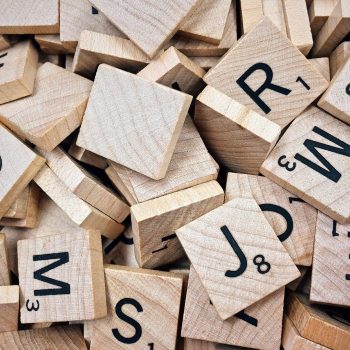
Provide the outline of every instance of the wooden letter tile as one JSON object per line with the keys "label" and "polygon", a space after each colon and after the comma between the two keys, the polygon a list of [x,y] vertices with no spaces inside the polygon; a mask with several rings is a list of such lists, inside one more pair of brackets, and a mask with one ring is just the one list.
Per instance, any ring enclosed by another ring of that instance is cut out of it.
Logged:
{"label": "wooden letter tile", "polygon": [[0,333],[5,332],[17,331],[18,327],[19,302],[19,285],[13,285],[11,286],[0,286]]}
{"label": "wooden letter tile", "polygon": [[[98,69],[77,142],[78,146],[82,147],[154,179],[160,179],[164,178],[189,107],[192,100],[191,96],[169,88],[146,80],[116,68],[103,64]],[[99,128],[95,128],[98,123]]]}
{"label": "wooden letter tile", "polygon": [[327,88],[328,83],[320,73],[315,70],[311,64],[272,23],[269,19],[265,18],[258,23],[248,34],[242,37],[236,45],[232,47],[219,63],[204,76],[204,81],[208,84],[242,104],[283,127],[287,125]]}
{"label": "wooden letter tile", "polygon": [[298,277],[300,273],[278,238],[254,199],[237,198],[215,209],[177,230],[177,235],[184,249],[200,278],[221,318],[224,320],[243,310]]}
{"label": "wooden letter tile", "polygon": [[350,127],[334,118],[316,107],[310,107],[297,118],[288,129],[263,164],[260,170],[262,174],[339,222],[344,223],[350,220],[350,207],[345,199],[350,191],[350,176],[349,172],[350,166]]}
{"label": "wooden letter tile", "polygon": [[312,0],[312,2],[309,7],[308,10],[311,28],[311,29],[313,36],[316,36],[319,32],[322,27],[326,22],[331,14],[337,2],[337,0]]}
{"label": "wooden letter tile", "polygon": [[4,234],[0,232],[0,286],[6,286],[10,285],[10,272],[8,262],[8,256],[6,239]]}
{"label": "wooden letter tile", "polygon": [[282,0],[262,0],[263,6],[264,15],[269,18],[276,27],[285,35],[287,35],[287,34],[284,11],[283,7]]}
{"label": "wooden letter tile", "polygon": [[21,306],[20,310],[22,323],[53,322],[58,322],[78,320],[89,320],[104,317],[107,311],[106,306],[105,287],[103,271],[101,236],[98,231],[88,231],[82,233],[54,235],[36,239],[22,240],[18,242],[18,265],[21,300]]}
{"label": "wooden letter tile", "polygon": [[281,129],[279,125],[262,116],[208,85],[197,98],[196,102],[195,117],[195,123],[209,150],[218,161],[229,169],[235,171],[253,174],[258,174],[261,165],[278,139]]}
{"label": "wooden letter tile", "polygon": [[242,1],[240,2],[241,6],[241,11],[242,25],[243,33],[245,34],[251,30],[263,17],[264,16],[263,9],[263,5],[262,0],[245,0],[247,1]]}
{"label": "wooden letter tile", "polygon": [[181,275],[169,273],[111,265],[106,265],[105,270],[107,301],[108,314],[105,318],[92,322],[93,327],[92,331],[91,350],[110,349],[130,349],[137,350],[154,349],[175,350],[178,320],[182,287],[182,279]]}
{"label": "wooden letter tile", "polygon": [[339,68],[343,66],[343,65],[347,60],[350,56],[350,42],[343,42],[333,51],[330,57],[330,61],[331,77],[333,77],[337,72]]}

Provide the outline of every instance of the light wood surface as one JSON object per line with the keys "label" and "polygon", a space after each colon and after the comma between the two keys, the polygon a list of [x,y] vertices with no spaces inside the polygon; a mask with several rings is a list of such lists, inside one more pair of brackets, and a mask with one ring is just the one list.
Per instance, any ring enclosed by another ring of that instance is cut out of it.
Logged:
{"label": "light wood surface", "polygon": [[7,286],[11,284],[10,277],[10,273],[8,259],[8,255],[6,238],[4,234],[0,232],[0,286]]}
{"label": "light wood surface", "polygon": [[4,218],[9,218],[22,219],[26,216],[26,212],[28,203],[29,195],[29,187],[27,186],[19,195],[15,201],[13,203],[9,209],[4,216]]}
{"label": "light wood surface", "polygon": [[264,16],[263,7],[263,1],[261,0],[246,0],[240,2],[241,6],[242,33],[243,32],[245,34],[249,32],[263,17]]}
{"label": "light wood surface", "polygon": [[319,32],[322,27],[326,22],[331,14],[334,8],[337,3],[337,0],[312,0],[312,1],[308,9],[309,17],[310,21],[311,29],[313,36],[316,36]]}
{"label": "light wood surface", "polygon": [[65,54],[69,51],[63,46],[63,43],[61,42],[59,34],[55,34],[47,35],[39,34],[34,37],[36,42],[40,45],[40,50],[48,54]]}
{"label": "light wood surface", "polygon": [[244,348],[236,346],[231,345],[227,345],[210,342],[205,341],[196,339],[187,338],[183,338],[184,343],[183,348],[183,350],[247,350],[252,348]]}
{"label": "light wood surface", "polygon": [[350,56],[350,42],[344,41],[346,42],[341,43],[332,53],[330,56],[330,61],[331,77],[333,78],[335,74],[336,74],[338,70],[347,60]]}
{"label": "light wood surface", "polygon": [[192,61],[203,69],[207,71],[218,63],[220,59],[221,58],[213,56],[215,57],[207,56],[209,57],[189,57],[191,61]]}
{"label": "light wood surface", "polygon": [[264,16],[268,17],[277,28],[285,35],[287,35],[285,16],[282,1],[284,0],[262,0]]}
{"label": "light wood surface", "polygon": [[320,57],[322,58],[317,58],[309,59],[309,63],[310,61],[316,69],[322,74],[327,81],[330,81],[330,65],[329,58],[327,57]]}
{"label": "light wood surface", "polygon": [[13,285],[11,286],[0,286],[0,333],[5,332],[17,331],[18,329],[19,302],[19,285]]}

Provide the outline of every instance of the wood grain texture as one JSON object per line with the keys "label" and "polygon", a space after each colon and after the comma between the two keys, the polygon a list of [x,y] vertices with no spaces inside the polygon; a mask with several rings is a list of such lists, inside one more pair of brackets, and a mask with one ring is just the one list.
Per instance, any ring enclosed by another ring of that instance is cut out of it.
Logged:
{"label": "wood grain texture", "polygon": [[262,0],[245,0],[240,2],[241,6],[241,10],[242,30],[243,34],[245,34],[251,30],[263,17],[264,16]]}
{"label": "wood grain texture", "polygon": [[[339,222],[344,223],[350,220],[350,209],[347,203],[346,199],[350,190],[349,183],[350,154],[349,150],[350,130],[349,126],[339,121],[316,107],[310,107],[294,121],[265,161],[260,169],[261,173],[284,188]],[[330,152],[324,152],[324,147],[330,148]]]}
{"label": "wood grain texture", "polygon": [[[58,322],[78,320],[89,320],[103,317],[107,314],[103,268],[101,237],[98,231],[88,231],[83,233],[69,234],[58,234],[36,239],[22,240],[18,242],[18,265],[21,305],[20,309],[21,323],[52,322]],[[46,272],[42,271],[42,276],[46,276],[65,283],[69,285],[69,293],[60,293],[60,288],[56,288],[56,294],[38,295],[35,291],[50,289],[57,285],[48,281],[41,281],[38,276],[36,279],[34,272],[52,264],[52,258],[61,263]],[[66,262],[58,257],[45,257],[46,254],[57,254],[66,252],[67,256]],[[29,311],[32,304],[37,307],[39,302],[39,307],[37,311]],[[36,255],[42,256],[39,262],[33,260]]]}
{"label": "wood grain texture", "polygon": [[264,16],[268,17],[272,22],[283,34],[287,35],[287,31],[286,27],[285,16],[283,7],[282,0],[262,0],[262,1]]}
{"label": "wood grain texture", "polygon": [[279,350],[281,341],[284,288],[280,289],[244,310],[244,314],[249,315],[248,319],[250,323],[240,317],[234,316],[224,321],[220,318],[210,300],[207,291],[203,286],[198,275],[193,267],[191,267],[188,290],[187,291],[185,309],[181,333],[182,337],[199,339],[208,341],[240,346],[258,348],[264,350]]}
{"label": "wood grain texture", "polygon": [[84,339],[78,326],[57,326],[55,327],[27,330],[16,332],[0,333],[0,349],[2,350],[11,349],[26,350],[29,348],[32,350],[86,350],[87,348],[85,344]]}
{"label": "wood grain texture", "polygon": [[344,64],[337,72],[333,78],[328,88],[319,101],[318,106],[342,121],[350,125],[350,84],[349,80],[350,70],[350,57]]}
{"label": "wood grain texture", "polygon": [[109,161],[109,167],[106,171],[112,181],[130,204],[134,204],[152,199],[206,182],[217,179],[218,173],[218,166],[207,150],[199,134],[190,117],[187,116],[182,129],[167,171],[166,177],[161,180],[153,180],[136,172]]}
{"label": "wood grain texture", "polygon": [[24,2],[21,0],[13,0],[9,2],[6,0],[0,0],[0,6],[2,10],[0,14],[0,34],[52,34],[59,33],[59,0],[48,0],[44,1],[36,0],[27,0]]}
{"label": "wood grain texture", "polygon": [[34,177],[43,165],[45,160],[34,152],[19,140],[11,133],[4,126],[0,125],[0,149],[2,150],[0,156],[1,163],[0,172],[0,218],[3,217],[16,199]]}
{"label": "wood grain texture", "polygon": [[312,276],[310,296],[310,300],[313,302],[339,305],[350,308],[350,225],[340,225],[319,211],[316,230],[314,254],[312,272]]}
{"label": "wood grain texture", "polygon": [[289,192],[274,183],[265,177],[242,174],[229,173],[227,178],[225,200],[226,202],[236,198],[254,198],[262,210],[269,223],[272,227],[296,265],[311,266],[312,262],[314,239],[316,228],[317,210],[311,206],[295,197]]}
{"label": "wood grain texture", "polygon": [[11,284],[10,275],[9,265],[8,260],[8,255],[6,238],[4,234],[0,232],[0,286],[7,286]]}
{"label": "wood grain texture", "polygon": [[[268,18],[264,18],[227,53],[216,66],[203,77],[206,83],[251,109],[283,127],[287,125],[327,88],[328,83],[321,74],[316,71],[311,64],[271,22]],[[273,74],[272,83],[287,89],[287,95],[268,89],[259,94],[261,101],[267,105],[263,108],[252,99],[236,81],[252,69],[251,75],[244,81],[253,91],[257,91],[265,82],[269,82],[266,77],[270,66]],[[262,68],[254,65],[262,62],[267,65]],[[303,79],[308,87],[304,86],[299,78]],[[266,69],[265,73],[262,69]]]}
{"label": "wood grain texture", "polygon": [[22,219],[26,216],[26,212],[28,203],[29,195],[29,187],[27,186],[19,195],[15,201],[11,206],[4,216],[5,218],[9,218]]}
{"label": "wood grain texture", "polygon": [[99,230],[106,237],[113,239],[117,237],[124,229],[123,225],[115,221],[97,209],[96,209],[85,202],[72,192],[69,189],[49,167],[45,165],[34,179],[36,183],[60,208],[69,216],[71,220],[81,227],[86,229],[95,230]]}
{"label": "wood grain texture", "polygon": [[130,40],[122,38],[90,31],[84,30],[81,34],[74,57],[73,64],[73,72],[89,78],[93,78],[99,65],[103,63],[131,72],[136,73],[146,66],[149,60],[145,54],[135,45]]}
{"label": "wood grain texture", "polygon": [[[158,84],[154,83],[113,67],[102,64],[98,69],[77,142],[78,146],[82,147],[156,180],[164,178],[167,170],[192,99],[191,96]],[[95,128],[97,123],[100,128]]]}
{"label": "wood grain texture", "polygon": [[130,345],[119,340],[114,336],[110,329],[117,329],[119,334],[124,335],[124,337],[134,331],[134,327],[117,316],[115,311],[116,305],[126,298],[135,300],[141,307],[142,312],[135,312],[135,308],[130,306],[131,302],[127,302],[122,309],[126,314],[131,314],[133,319],[142,327],[142,334],[131,345],[133,350],[143,350],[149,348],[148,344],[153,343],[154,349],[165,350],[175,350],[177,329],[181,295],[183,281],[181,275],[164,272],[111,265],[105,265],[105,271],[108,315],[104,318],[93,322],[91,345],[91,350],[108,349],[118,348],[119,349],[131,349]]}
{"label": "wood grain texture", "polygon": [[214,57],[209,56],[205,57],[189,57],[191,61],[192,61],[206,71],[213,67],[218,63],[220,59],[219,57]]}
{"label": "wood grain texture", "polygon": [[0,333],[5,332],[17,331],[18,329],[19,300],[19,285],[13,285],[11,286],[0,286]]}
{"label": "wood grain texture", "polygon": [[51,151],[80,125],[92,85],[92,82],[53,64],[46,63],[38,68],[33,94],[25,98],[0,106],[0,121],[6,125],[24,139],[27,139],[40,148],[47,151]]}
{"label": "wood grain texture", "polygon": [[7,103],[32,94],[34,87],[34,83],[37,70],[38,57],[38,53],[37,51],[29,40],[18,43],[14,46],[0,52],[1,71],[0,84],[0,104]]}
{"label": "wood grain texture", "polygon": [[49,54],[65,54],[70,50],[68,50],[64,47],[62,42],[61,42],[59,34],[56,34],[46,35],[39,34],[34,36],[35,40],[39,45],[42,52]]}
{"label": "wood grain texture", "polygon": [[313,36],[316,36],[331,14],[337,2],[337,0],[312,0],[312,1],[308,9],[310,23],[311,29]]}
{"label": "wood grain texture", "polygon": [[181,91],[196,96],[203,88],[205,84],[202,79],[206,72],[174,47],[170,47],[163,53],[153,60],[144,68],[140,71],[137,75],[145,79],[170,87],[174,87],[174,83]]}
{"label": "wood grain texture", "polygon": [[317,58],[309,59],[309,62],[311,62],[315,68],[316,69],[322,74],[327,81],[330,81],[330,67],[329,58],[327,57],[320,57],[322,58]]}
{"label": "wood grain texture", "polygon": [[244,348],[236,346],[231,345],[227,345],[210,342],[195,339],[187,338],[183,338],[184,341],[183,350],[246,350],[249,348]]}
{"label": "wood grain texture", "polygon": [[207,86],[197,98],[194,121],[209,151],[219,163],[223,164],[230,170],[252,174],[258,174],[261,165],[277,141],[281,131],[280,126],[243,105],[212,87]]}
{"label": "wood grain texture", "polygon": [[330,61],[331,77],[333,78],[336,73],[341,66],[345,63],[350,56],[350,42],[346,41],[342,43],[331,53],[330,57]]}
{"label": "wood grain texture", "polygon": [[202,0],[195,8],[191,15],[182,23],[178,31],[181,35],[214,44],[219,44],[222,39],[227,18],[231,2],[231,0]]}
{"label": "wood grain texture", "polygon": [[219,184],[215,181],[211,181],[199,185],[132,206],[131,211],[132,231],[133,229],[135,244],[135,254],[140,267],[153,268],[175,261],[185,255],[180,243],[176,237],[174,231],[201,216],[223,204],[224,200],[224,193]]}
{"label": "wood grain texture", "polygon": [[[241,311],[295,279],[300,275],[299,271],[281,243],[254,199],[236,198],[215,209],[177,230],[176,233],[187,255],[194,267],[207,291],[214,306],[221,318],[225,320]],[[262,260],[266,261],[271,265],[258,266]]]}

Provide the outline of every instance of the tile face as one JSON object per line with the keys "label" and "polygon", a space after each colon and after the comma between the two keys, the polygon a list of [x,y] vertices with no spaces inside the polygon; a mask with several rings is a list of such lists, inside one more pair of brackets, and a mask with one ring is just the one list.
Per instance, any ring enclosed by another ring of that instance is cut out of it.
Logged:
{"label": "tile face", "polygon": [[238,314],[224,321],[220,318],[211,302],[207,293],[193,267],[191,267],[188,290],[187,291],[185,309],[181,335],[184,337],[204,340],[208,341],[253,348],[257,348],[265,350],[279,350],[281,341],[284,288],[281,288]]}
{"label": "tile face", "polygon": [[312,302],[340,305],[346,307],[350,307],[350,225],[341,225],[325,215],[319,212],[317,221],[315,241],[310,298]]}
{"label": "tile face", "polygon": [[104,284],[101,238],[98,231],[88,231],[83,233],[69,234],[59,234],[36,239],[22,240],[18,242],[18,263],[21,303],[20,311],[21,315],[21,323],[58,322],[95,319],[106,316],[105,282]]}
{"label": "tile face", "polygon": [[254,198],[278,237],[296,265],[311,266],[312,262],[315,231],[316,227],[317,211],[315,208],[301,200],[275,183],[264,177],[242,174],[229,173],[227,179],[225,202],[229,201],[235,198]]}
{"label": "tile face", "polygon": [[316,107],[310,107],[297,118],[288,129],[260,168],[261,173],[284,188],[339,222],[344,223],[350,220],[350,209],[345,199],[350,190],[350,176],[349,172],[350,166],[350,127],[334,118]]}
{"label": "tile face", "polygon": [[[154,179],[164,178],[192,99],[191,96],[146,80],[121,70],[103,64],[99,66],[78,138],[77,142],[78,146],[82,147]],[[97,130],[96,123],[100,126]]]}
{"label": "tile face", "polygon": [[0,333],[5,332],[17,331],[18,327],[19,300],[19,287],[16,285],[12,285],[10,286],[0,286]]}
{"label": "tile face", "polygon": [[177,235],[185,251],[208,293],[212,302],[221,318],[225,320],[287,284],[298,277],[300,273],[278,238],[254,199],[237,198],[215,209],[177,230]]}
{"label": "tile face", "polygon": [[106,265],[105,270],[108,316],[92,322],[92,328],[91,350],[108,349],[118,348],[122,349],[145,350],[143,349],[175,350],[178,320],[182,287],[182,276],[164,272],[111,265]]}
{"label": "tile face", "polygon": [[273,24],[269,19],[265,18],[258,23],[248,34],[241,38],[237,44],[233,46],[221,61],[205,75],[204,79],[206,83],[251,109],[283,127],[287,125],[327,88],[328,83],[321,74],[317,72],[307,60]]}

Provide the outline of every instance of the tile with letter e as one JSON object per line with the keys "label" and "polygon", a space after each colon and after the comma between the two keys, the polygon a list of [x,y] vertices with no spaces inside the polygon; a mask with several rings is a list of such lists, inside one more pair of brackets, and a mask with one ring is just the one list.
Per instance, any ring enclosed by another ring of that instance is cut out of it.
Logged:
{"label": "tile with letter e", "polygon": [[316,229],[315,243],[311,282],[310,301],[318,303],[333,304],[345,307],[350,307],[350,224],[345,225],[341,225],[319,211]]}
{"label": "tile with letter e", "polygon": [[328,82],[312,65],[303,55],[272,23],[268,18],[264,18],[234,45],[216,66],[203,77],[206,83],[251,109],[283,127],[287,125],[321,94],[328,86]]}
{"label": "tile with letter e", "polygon": [[73,234],[60,234],[34,239],[22,240],[18,242],[18,265],[20,292],[20,305],[21,323],[58,322],[85,320],[90,320],[106,316],[106,301],[102,253],[101,237],[99,231],[86,231]]}
{"label": "tile with letter e", "polygon": [[317,215],[317,210],[270,180],[262,176],[258,176],[232,173],[228,173],[225,200],[226,202],[236,198],[254,198],[278,237],[296,265],[311,266],[312,262],[315,231]]}
{"label": "tile with letter e", "polygon": [[177,235],[188,257],[206,289],[213,304],[221,318],[225,320],[279,289],[298,277],[300,273],[270,225],[254,199],[236,198],[215,209],[177,230]]}
{"label": "tile with letter e", "polygon": [[92,322],[92,329],[91,350],[110,349],[150,350],[154,349],[165,350],[175,350],[181,296],[183,279],[181,275],[171,273],[112,265],[105,265],[105,272],[108,313],[106,317]]}
{"label": "tile with letter e", "polygon": [[19,302],[19,289],[18,285],[11,285],[9,286],[0,286],[0,333],[4,332],[17,331],[18,327]]}
{"label": "tile with letter e", "polygon": [[322,212],[341,223],[350,222],[350,208],[346,199],[350,192],[350,127],[321,110],[312,106],[301,114],[291,125],[262,165],[260,172],[271,180],[318,209]]}

